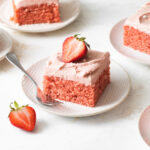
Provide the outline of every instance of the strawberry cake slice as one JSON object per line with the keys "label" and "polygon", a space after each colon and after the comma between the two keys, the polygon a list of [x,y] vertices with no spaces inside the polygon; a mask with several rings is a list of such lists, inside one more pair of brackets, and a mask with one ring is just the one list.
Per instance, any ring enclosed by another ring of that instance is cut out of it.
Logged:
{"label": "strawberry cake slice", "polygon": [[150,3],[147,3],[133,15],[126,20],[124,26],[124,45],[133,48],[135,50],[139,50],[141,52],[148,54],[150,54]]}
{"label": "strawberry cake slice", "polygon": [[59,22],[61,21],[60,17],[59,6],[59,1],[57,0],[12,0],[13,4],[14,16],[10,19],[12,20],[20,25],[31,24],[48,23],[54,23]]}
{"label": "strawberry cake slice", "polygon": [[109,53],[107,52],[103,52],[91,50],[87,50],[89,45],[85,42],[85,38],[79,38],[75,36],[76,37],[70,37],[66,39],[63,45],[63,53],[59,52],[56,54],[50,57],[46,65],[45,70],[43,82],[43,90],[44,94],[49,96],[53,99],[57,99],[71,102],[91,107],[94,107],[102,94],[104,90],[110,82],[110,69],[109,65],[110,65]]}

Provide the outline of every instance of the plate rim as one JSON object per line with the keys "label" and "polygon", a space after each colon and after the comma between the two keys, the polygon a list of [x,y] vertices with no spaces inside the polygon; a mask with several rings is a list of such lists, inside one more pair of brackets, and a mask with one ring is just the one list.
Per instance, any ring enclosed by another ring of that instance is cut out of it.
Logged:
{"label": "plate rim", "polygon": [[[42,28],[41,26],[41,30],[37,30],[37,29],[35,30],[31,30],[34,28],[30,29],[22,29],[19,27],[18,29],[18,25],[14,24],[15,25],[8,24],[7,22],[3,21],[2,17],[0,17],[0,24],[3,25],[3,26],[13,30],[22,32],[27,33],[42,33],[56,31],[61,29],[69,25],[77,19],[81,11],[81,8],[79,0],[73,0],[71,1],[75,1],[77,6],[78,10],[75,15],[71,17],[67,20],[64,22],[57,23],[58,26],[58,24],[61,25],[55,28],[54,26],[54,29],[52,29],[49,27],[46,28],[42,30]],[[0,4],[0,7],[2,7],[2,5],[7,1],[3,0]],[[66,23],[64,24],[61,23]],[[38,25],[37,23],[36,25]],[[28,26],[30,26],[29,24]]]}
{"label": "plate rim", "polygon": [[[109,36],[109,40],[111,44],[111,46],[112,46],[114,51],[118,54],[120,54],[125,57],[135,62],[142,63],[140,64],[150,65],[150,61],[149,63],[147,63],[141,60],[135,58],[127,55],[123,53],[115,47],[111,39],[112,33],[115,27],[119,24],[123,22],[126,22],[124,21],[128,18],[125,18],[118,21],[118,22],[114,24],[112,28],[110,29]],[[132,48],[128,47],[129,48],[132,50]],[[140,52],[139,50],[138,52]]]}
{"label": "plate rim", "polygon": [[150,147],[150,144],[147,143],[142,135],[140,126],[141,122],[141,120],[143,116],[147,109],[150,109],[150,105],[148,105],[142,112],[140,115],[138,122],[138,130],[142,140],[145,141],[143,142],[147,144],[146,145]]}
{"label": "plate rim", "polygon": [[[76,114],[72,115],[66,114],[68,115],[61,113],[57,112],[49,110],[48,110],[44,108],[46,106],[41,106],[43,105],[29,98],[24,91],[23,83],[25,76],[24,74],[21,81],[21,83],[22,89],[25,96],[33,103],[39,108],[44,111],[55,115],[66,117],[76,117],[80,118],[83,117],[87,117],[96,115],[101,114],[105,112],[109,111],[113,109],[119,105],[124,101],[125,101],[128,96],[130,92],[131,86],[131,80],[128,73],[120,64],[113,60],[112,61],[116,64],[126,73],[128,80],[128,88],[126,92],[124,97],[118,102],[116,103],[111,107],[99,112],[92,113],[82,114],[83,115]],[[43,61],[47,59],[49,57],[46,57],[37,61],[31,65],[25,70],[27,70],[33,67],[33,65],[35,65],[41,61]]]}

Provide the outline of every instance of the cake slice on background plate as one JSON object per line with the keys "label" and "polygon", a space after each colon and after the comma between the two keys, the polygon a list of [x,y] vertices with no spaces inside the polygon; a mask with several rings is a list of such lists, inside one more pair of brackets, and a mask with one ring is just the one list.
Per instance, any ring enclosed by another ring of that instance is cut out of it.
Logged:
{"label": "cake slice on background plate", "polygon": [[12,0],[13,4],[13,6],[14,16],[10,19],[12,20],[20,25],[31,24],[48,23],[54,23],[62,21],[60,19],[59,5],[59,1],[57,0]]}
{"label": "cake slice on background plate", "polygon": [[124,26],[124,45],[133,48],[135,50],[139,50],[141,52],[148,54],[150,54],[150,1],[149,3],[145,3],[143,7],[140,9],[133,15],[126,20]]}
{"label": "cake slice on background plate", "polygon": [[71,102],[91,107],[94,107],[102,94],[107,85],[110,83],[110,69],[109,65],[110,65],[109,53],[107,52],[103,52],[91,50],[88,50],[89,45],[85,42],[85,38],[80,37],[79,39],[77,35],[68,38],[64,41],[63,45],[63,49],[62,53],[60,52],[54,55],[49,58],[45,68],[45,70],[43,82],[43,90],[45,94],[50,96],[53,99],[57,99]]}

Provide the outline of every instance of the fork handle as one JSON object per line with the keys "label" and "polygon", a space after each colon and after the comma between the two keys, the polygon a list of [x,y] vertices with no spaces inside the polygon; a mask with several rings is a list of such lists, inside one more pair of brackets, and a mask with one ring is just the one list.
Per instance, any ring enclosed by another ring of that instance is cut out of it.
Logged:
{"label": "fork handle", "polygon": [[20,70],[34,83],[38,88],[38,86],[35,80],[28,74],[20,63],[16,55],[14,54],[16,53],[10,52],[8,54],[7,52],[6,58],[8,61]]}

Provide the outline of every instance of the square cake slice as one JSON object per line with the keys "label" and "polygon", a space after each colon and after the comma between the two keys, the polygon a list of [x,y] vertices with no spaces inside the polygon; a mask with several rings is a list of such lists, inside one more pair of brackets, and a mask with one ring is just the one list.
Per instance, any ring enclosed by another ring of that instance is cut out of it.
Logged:
{"label": "square cake slice", "polygon": [[110,56],[108,52],[104,53],[102,52],[89,50],[85,58],[79,61],[71,63],[64,63],[61,59],[61,53],[58,53],[54,56],[50,57],[46,65],[43,82],[43,88],[44,94],[48,95],[53,99],[57,99],[71,102],[91,107],[94,107],[102,94],[107,85],[110,83],[110,60],[109,58]]}
{"label": "square cake slice", "polygon": [[148,54],[150,54],[150,3],[147,3],[133,15],[126,20],[124,26],[124,45],[133,48],[135,50],[139,50],[141,52]]}
{"label": "square cake slice", "polygon": [[48,23],[54,23],[62,21],[60,19],[59,5],[59,1],[57,0],[11,0],[13,1],[13,5],[14,15],[12,19],[14,22],[19,24],[20,25],[31,24]]}

